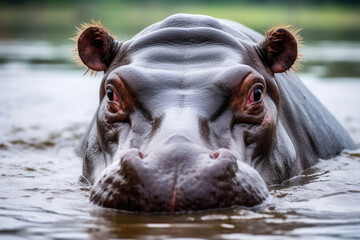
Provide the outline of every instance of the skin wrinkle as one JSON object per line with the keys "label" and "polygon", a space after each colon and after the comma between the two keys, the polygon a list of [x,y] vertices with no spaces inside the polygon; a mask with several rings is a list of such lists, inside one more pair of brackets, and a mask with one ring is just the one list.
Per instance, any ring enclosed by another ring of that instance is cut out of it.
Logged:
{"label": "skin wrinkle", "polygon": [[201,135],[204,140],[205,143],[210,147],[212,147],[210,135],[211,134],[211,130],[210,129],[207,121],[206,118],[201,118],[200,116],[199,121],[199,130]]}

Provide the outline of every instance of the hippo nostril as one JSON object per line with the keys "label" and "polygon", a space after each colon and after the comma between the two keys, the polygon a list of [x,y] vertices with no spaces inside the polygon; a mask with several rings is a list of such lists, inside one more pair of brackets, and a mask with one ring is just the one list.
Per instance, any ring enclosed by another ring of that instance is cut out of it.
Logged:
{"label": "hippo nostril", "polygon": [[235,156],[234,155],[230,150],[226,149],[220,149],[218,150],[209,157],[212,159],[235,159]]}
{"label": "hippo nostril", "polygon": [[207,175],[212,177],[214,179],[220,180],[224,182],[230,182],[233,180],[232,179],[236,178],[236,174],[238,170],[238,166],[237,159],[233,153],[230,150],[222,148],[223,149],[219,149],[211,155],[211,159],[215,159],[214,160],[210,160],[209,165],[206,167]]}
{"label": "hippo nostril", "polygon": [[219,157],[220,153],[221,152],[217,151],[212,155],[210,155],[210,158],[213,159],[217,159]]}
{"label": "hippo nostril", "polygon": [[212,159],[216,159],[217,161],[224,162],[229,162],[236,163],[236,158],[235,156],[230,150],[226,149],[218,149],[217,151],[213,153],[210,157]]}
{"label": "hippo nostril", "polygon": [[137,149],[133,148],[129,150],[122,156],[122,158],[137,159],[144,159],[146,156],[140,151]]}
{"label": "hippo nostril", "polygon": [[123,167],[129,167],[135,170],[136,171],[140,170],[144,168],[144,163],[142,160],[147,156],[143,156],[145,155],[137,149],[131,149],[125,153],[121,158],[119,164]]}
{"label": "hippo nostril", "polygon": [[[138,149],[131,149],[125,153],[121,158],[119,162],[120,169],[118,173],[126,179],[128,180],[131,179],[138,179],[138,176],[141,176],[146,171],[146,167],[144,163],[142,160],[144,156]],[[137,182],[141,180],[133,180]]]}

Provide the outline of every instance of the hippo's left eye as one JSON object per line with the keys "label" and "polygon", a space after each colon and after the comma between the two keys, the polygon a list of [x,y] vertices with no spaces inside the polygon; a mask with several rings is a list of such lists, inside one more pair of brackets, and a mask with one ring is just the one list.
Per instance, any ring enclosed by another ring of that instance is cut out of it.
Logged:
{"label": "hippo's left eye", "polygon": [[117,95],[116,94],[112,89],[108,89],[106,95],[107,93],[107,96],[110,102],[111,101],[117,101],[118,99]]}
{"label": "hippo's left eye", "polygon": [[248,99],[246,105],[248,105],[252,103],[259,103],[262,99],[262,90],[261,88],[257,88],[253,90]]}

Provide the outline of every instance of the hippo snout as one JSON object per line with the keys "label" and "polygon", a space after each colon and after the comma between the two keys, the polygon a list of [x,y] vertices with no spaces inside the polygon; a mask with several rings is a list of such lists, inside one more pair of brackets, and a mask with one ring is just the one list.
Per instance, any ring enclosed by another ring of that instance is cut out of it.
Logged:
{"label": "hippo snout", "polygon": [[236,205],[249,206],[257,205],[267,198],[268,192],[266,185],[258,173],[248,165],[240,161],[228,149],[220,149],[211,153],[187,144],[179,145],[172,144],[145,154],[136,149],[131,149],[119,159],[106,168],[99,179],[94,185],[90,198],[94,203],[105,207],[131,211],[160,212],[179,212],[231,207]]}

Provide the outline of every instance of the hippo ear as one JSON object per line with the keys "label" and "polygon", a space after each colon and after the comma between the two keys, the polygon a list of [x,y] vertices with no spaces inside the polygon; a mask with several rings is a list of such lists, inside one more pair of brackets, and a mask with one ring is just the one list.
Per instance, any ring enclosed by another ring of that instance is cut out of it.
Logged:
{"label": "hippo ear", "polygon": [[258,47],[261,57],[263,61],[269,68],[273,73],[279,73],[284,72],[290,69],[298,58],[298,43],[297,39],[299,39],[297,34],[299,30],[294,30],[289,27],[281,27],[279,28],[274,28],[268,31],[263,41],[259,43]]}
{"label": "hippo ear", "polygon": [[117,48],[117,43],[114,39],[100,23],[93,22],[93,24],[83,24],[82,29],[78,29],[77,48],[78,53],[79,57],[84,64],[90,69],[96,71],[104,71],[108,68],[112,61],[115,55]]}

